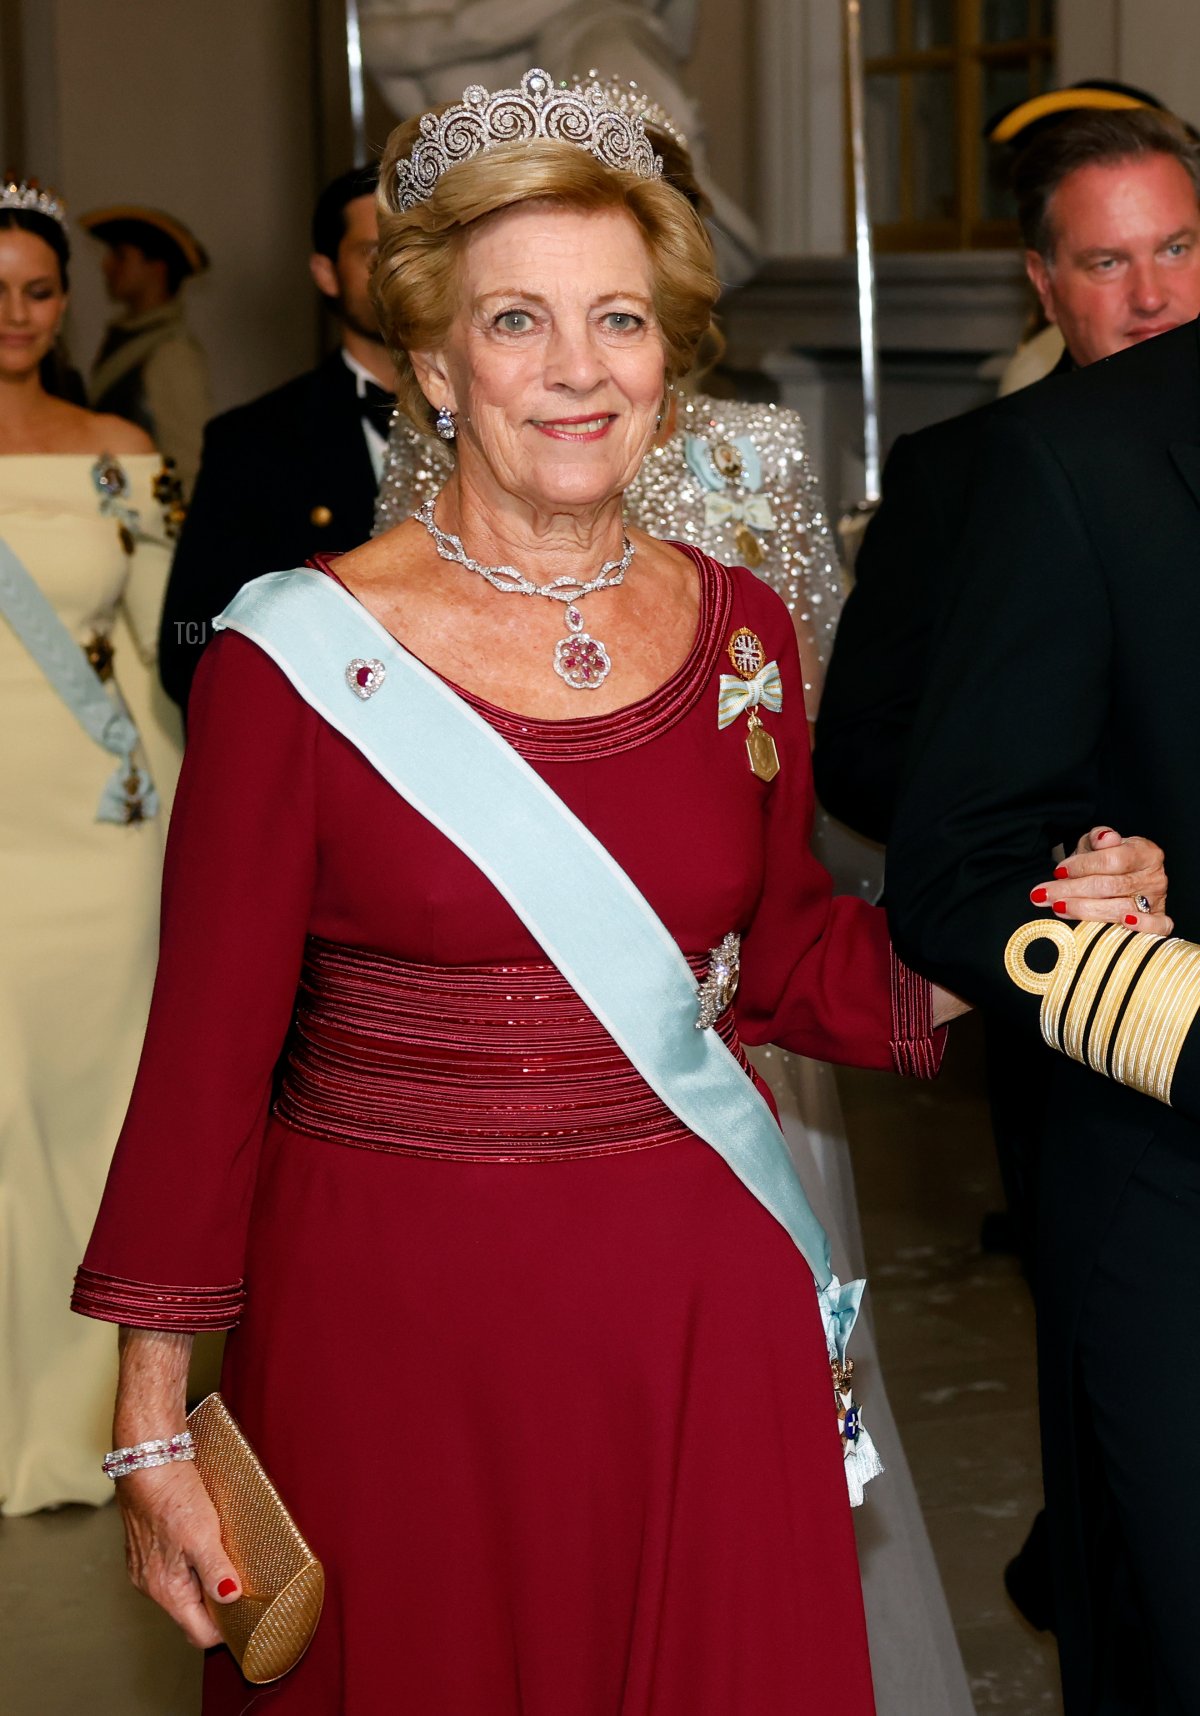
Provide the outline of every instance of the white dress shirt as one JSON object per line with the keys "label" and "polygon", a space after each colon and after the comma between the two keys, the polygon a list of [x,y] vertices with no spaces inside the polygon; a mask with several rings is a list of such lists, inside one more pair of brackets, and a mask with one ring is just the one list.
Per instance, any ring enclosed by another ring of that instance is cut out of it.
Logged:
{"label": "white dress shirt", "polygon": [[[382,477],[387,442],[367,416],[363,415],[360,420],[365,441],[377,484]],[[382,385],[375,376],[343,347],[341,353],[342,359],[356,380],[356,391],[360,399],[366,398],[366,385],[368,381],[375,386]]]}

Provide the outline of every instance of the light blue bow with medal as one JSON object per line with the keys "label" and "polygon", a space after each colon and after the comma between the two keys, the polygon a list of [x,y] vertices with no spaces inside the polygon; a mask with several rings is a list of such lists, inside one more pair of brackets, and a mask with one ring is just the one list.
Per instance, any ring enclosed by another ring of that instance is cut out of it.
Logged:
{"label": "light blue bow with medal", "polygon": [[[685,461],[690,471],[704,490],[705,524],[710,529],[732,524],[743,526],[752,536],[777,528],[769,496],[762,492],[763,474],[761,458],[752,440],[744,436],[722,440],[712,446],[702,438],[690,434],[685,437]],[[727,492],[730,482],[742,491],[739,497]]]}
{"label": "light blue bow with medal", "polygon": [[751,679],[729,674],[721,674],[719,685],[718,726],[722,730],[730,725],[742,712],[761,707],[773,713],[781,712],[783,704],[783,688],[778,664],[774,660],[767,662]]}
{"label": "light blue bow with medal", "polygon": [[721,674],[719,683],[718,730],[724,730],[744,712],[748,714],[746,747],[751,769],[758,778],[768,783],[779,773],[780,763],[774,741],[757,715],[760,707],[774,713],[782,712],[783,686],[777,661],[765,661],[765,651],[760,639],[747,626],[738,626],[728,646],[729,657],[738,670],[737,674]]}

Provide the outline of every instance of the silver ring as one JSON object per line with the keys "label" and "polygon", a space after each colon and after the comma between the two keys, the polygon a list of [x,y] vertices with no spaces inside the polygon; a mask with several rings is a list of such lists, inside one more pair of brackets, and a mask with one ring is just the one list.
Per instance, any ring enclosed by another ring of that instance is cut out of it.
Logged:
{"label": "silver ring", "polygon": [[1139,894],[1134,897],[1134,903],[1140,913],[1144,915],[1150,915],[1152,911],[1151,901],[1143,894]]}

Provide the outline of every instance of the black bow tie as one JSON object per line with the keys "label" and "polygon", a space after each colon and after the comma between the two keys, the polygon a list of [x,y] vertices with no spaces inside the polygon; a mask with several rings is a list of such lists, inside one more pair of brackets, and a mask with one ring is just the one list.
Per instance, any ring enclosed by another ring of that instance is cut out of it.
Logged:
{"label": "black bow tie", "polygon": [[359,406],[362,417],[371,424],[383,438],[387,438],[393,413],[396,405],[395,396],[373,382],[367,380],[361,384],[363,389],[359,396]]}

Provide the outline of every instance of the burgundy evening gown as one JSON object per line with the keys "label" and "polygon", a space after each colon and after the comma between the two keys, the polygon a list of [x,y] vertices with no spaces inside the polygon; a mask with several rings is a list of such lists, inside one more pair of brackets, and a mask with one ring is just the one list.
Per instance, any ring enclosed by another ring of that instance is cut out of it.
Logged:
{"label": "burgundy evening gown", "polygon": [[[160,966],[140,1075],[75,1297],[79,1310],[142,1327],[230,1327],[223,1391],[329,1575],[326,1608],[307,1657],[274,1687],[248,1688],[224,1648],[206,1661],[204,1716],[871,1716],[872,1690],[842,1457],[812,1275],[792,1242],[711,1149],[680,1126],[580,1004],[488,881],[311,709],[255,644],[224,633],[205,655],[191,703],[191,738],[170,832]],[[615,714],[545,723],[478,706],[617,857],[700,969],[728,930],[743,931],[742,988],[720,1028],[729,1045],[770,1040],[823,1060],[929,1070],[928,991],[892,961],[882,912],[831,891],[807,846],[812,800],[805,712],[791,619],[779,598],[752,576],[693,554],[702,588],[702,615],[690,657],[656,694]],[[718,682],[735,628],[754,629],[783,672],[783,714],[767,717],[783,766],[768,785],[748,768],[744,720],[717,730]]]}

